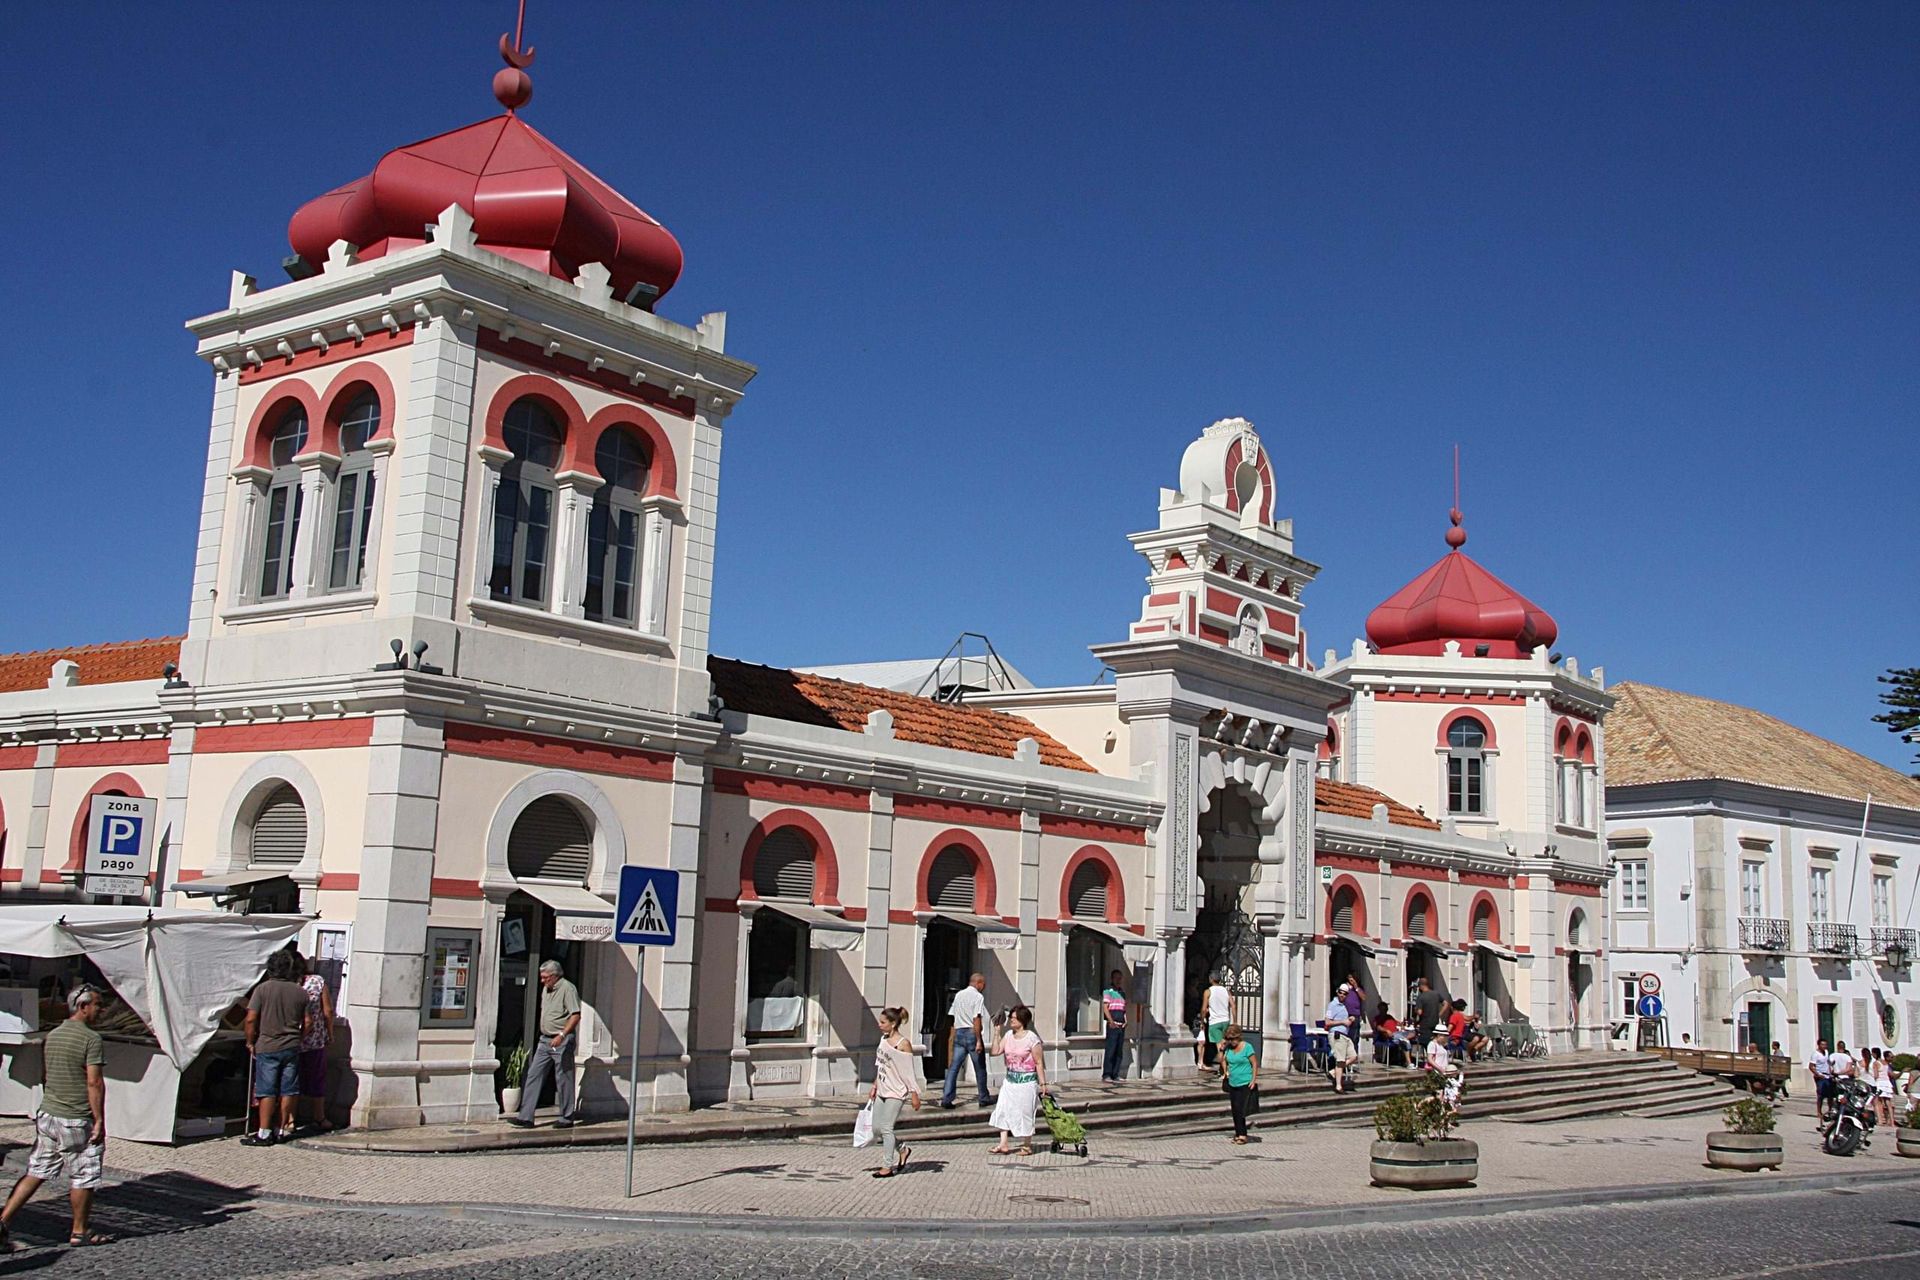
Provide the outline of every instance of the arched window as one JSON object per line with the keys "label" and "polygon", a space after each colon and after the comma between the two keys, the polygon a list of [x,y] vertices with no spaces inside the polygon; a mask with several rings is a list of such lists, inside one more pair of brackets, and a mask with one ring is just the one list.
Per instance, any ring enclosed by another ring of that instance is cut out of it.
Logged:
{"label": "arched window", "polygon": [[273,427],[269,448],[270,475],[267,484],[257,595],[262,600],[285,598],[290,593],[296,577],[294,557],[302,511],[300,468],[294,459],[304,451],[308,435],[308,418],[304,407],[291,403],[281,414]]}
{"label": "arched window", "polygon": [[1330,919],[1331,931],[1335,933],[1350,933],[1355,932],[1357,913],[1357,893],[1349,886],[1342,886],[1334,895],[1331,906]]}
{"label": "arched window", "polygon": [[1069,912],[1073,918],[1106,921],[1109,917],[1109,873],[1106,866],[1097,861],[1087,860],[1076,868],[1069,883],[1068,894]]}
{"label": "arched window", "polygon": [[555,493],[554,473],[560,457],[562,434],[559,424],[543,403],[527,396],[515,402],[504,415],[502,439],[514,458],[503,468],[496,496],[493,537],[493,560],[488,587],[493,599],[545,606],[549,587]]}
{"label": "arched window", "polygon": [[789,826],[771,831],[760,844],[754,859],[753,881],[755,896],[764,899],[783,899],[812,903],[815,890],[815,851],[812,840],[800,828]]}
{"label": "arched window", "polygon": [[1433,936],[1432,919],[1433,903],[1431,898],[1423,892],[1418,892],[1409,901],[1407,920],[1407,936],[1415,938],[1427,938]]}
{"label": "arched window", "polygon": [[272,790],[261,802],[252,821],[248,844],[247,865],[251,867],[289,867],[298,865],[305,858],[307,839],[307,817],[301,797],[293,786],[283,783]]}
{"label": "arched window", "polygon": [[1327,735],[1318,748],[1317,770],[1319,775],[1329,780],[1337,780],[1339,776],[1340,750],[1338,730],[1330,720],[1327,726]]}
{"label": "arched window", "polygon": [[641,500],[647,486],[647,455],[632,433],[616,426],[603,432],[595,449],[596,467],[605,483],[594,495],[589,514],[584,616],[593,620],[633,625],[637,617],[637,588],[640,550]]}
{"label": "arched window", "polygon": [[1576,908],[1569,917],[1567,936],[1567,948],[1576,949],[1582,945],[1586,921],[1585,912]]}
{"label": "arched window", "polygon": [[977,898],[977,869],[973,851],[957,844],[948,846],[936,855],[928,873],[928,903],[935,909],[966,912],[975,911]]}
{"label": "arched window", "polygon": [[591,833],[579,810],[561,796],[547,795],[531,802],[518,816],[509,835],[507,857],[509,870],[515,878],[584,883],[589,873],[591,861]]}
{"label": "arched window", "polygon": [[1494,920],[1494,909],[1491,903],[1482,902],[1475,908],[1471,922],[1471,939],[1478,942],[1486,942],[1497,941]]}
{"label": "arched window", "polygon": [[1455,815],[1478,816],[1486,813],[1485,792],[1485,750],[1487,735],[1484,725],[1471,717],[1463,716],[1451,722],[1447,730],[1447,784],[1448,812]]}
{"label": "arched window", "polygon": [[335,505],[330,552],[329,585],[330,590],[353,590],[363,585],[368,537],[373,515],[375,481],[373,471],[373,456],[366,446],[382,426],[379,396],[370,388],[363,390],[343,409],[340,420],[340,444],[342,455],[335,486]]}

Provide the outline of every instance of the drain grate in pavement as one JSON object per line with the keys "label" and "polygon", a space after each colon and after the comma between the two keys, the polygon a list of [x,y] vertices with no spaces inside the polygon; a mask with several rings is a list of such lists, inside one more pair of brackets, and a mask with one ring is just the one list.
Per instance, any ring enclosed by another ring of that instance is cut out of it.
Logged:
{"label": "drain grate in pavement", "polygon": [[1008,1196],[1009,1202],[1029,1205],[1090,1207],[1090,1201],[1073,1197],[1039,1194],[1017,1194]]}

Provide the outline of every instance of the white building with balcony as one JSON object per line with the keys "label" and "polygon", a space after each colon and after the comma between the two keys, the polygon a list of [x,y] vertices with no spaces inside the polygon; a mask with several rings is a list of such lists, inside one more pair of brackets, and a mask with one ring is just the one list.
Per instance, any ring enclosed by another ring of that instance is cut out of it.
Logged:
{"label": "white building with balcony", "polygon": [[1612,687],[1617,703],[1607,722],[1606,825],[1613,882],[1611,996],[1617,1021],[1635,1023],[1635,986],[1641,973],[1659,974],[1670,1043],[1685,1035],[1706,1048],[1770,1047],[1804,1060],[1816,1039],[1899,1049],[1920,1045],[1920,986],[1913,981],[1916,879],[1920,879],[1920,781],[1758,711],[1629,681]]}

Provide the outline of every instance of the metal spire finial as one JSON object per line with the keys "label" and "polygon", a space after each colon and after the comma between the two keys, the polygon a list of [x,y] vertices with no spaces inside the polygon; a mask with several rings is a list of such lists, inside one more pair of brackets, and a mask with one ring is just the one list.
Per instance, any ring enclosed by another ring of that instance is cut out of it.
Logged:
{"label": "metal spire finial", "polygon": [[1465,543],[1467,536],[1462,524],[1463,517],[1460,508],[1460,448],[1457,443],[1454,447],[1453,466],[1453,504],[1449,512],[1450,526],[1445,535],[1446,542],[1452,548],[1457,549]]}
{"label": "metal spire finial", "polygon": [[524,45],[525,0],[519,0],[517,22],[511,43],[504,32],[499,39],[499,52],[507,65],[494,76],[492,84],[494,95],[510,115],[529,101],[532,95],[532,82],[524,69],[534,61],[536,51],[533,47]]}

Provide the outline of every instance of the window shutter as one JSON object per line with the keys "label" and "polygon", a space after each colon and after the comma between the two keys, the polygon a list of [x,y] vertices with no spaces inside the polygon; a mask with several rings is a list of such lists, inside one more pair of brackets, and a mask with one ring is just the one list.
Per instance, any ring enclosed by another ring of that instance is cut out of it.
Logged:
{"label": "window shutter", "polygon": [[304,859],[306,850],[307,824],[303,803],[293,786],[283,784],[272,792],[263,803],[253,821],[247,864],[254,867],[295,866]]}
{"label": "window shutter", "polygon": [[1108,876],[1106,868],[1098,863],[1089,861],[1081,864],[1070,881],[1068,895],[1070,915],[1075,918],[1103,920],[1108,919]]}
{"label": "window shutter", "polygon": [[1584,914],[1576,911],[1570,919],[1567,939],[1569,947],[1576,947],[1581,945],[1584,922]]}
{"label": "window shutter", "polygon": [[976,908],[977,874],[973,853],[962,846],[952,845],[942,850],[935,858],[929,873],[928,897],[931,907],[972,913]]}
{"label": "window shutter", "polygon": [[782,827],[767,835],[757,850],[754,867],[754,890],[759,898],[782,898],[808,902],[813,901],[815,885],[815,851],[811,840],[798,827]]}
{"label": "window shutter", "polygon": [[528,805],[515,822],[509,839],[508,856],[509,871],[517,878],[584,882],[589,872],[591,859],[591,838],[585,822],[571,804],[557,796],[545,796]]}
{"label": "window shutter", "polygon": [[1491,931],[1491,911],[1484,908],[1474,914],[1471,930],[1473,940],[1483,942],[1492,940]]}
{"label": "window shutter", "polygon": [[1335,899],[1333,908],[1332,925],[1333,931],[1339,933],[1353,932],[1354,904],[1354,895],[1351,889],[1342,889]]}
{"label": "window shutter", "polygon": [[1423,895],[1416,898],[1409,916],[1408,931],[1411,937],[1429,937],[1431,932],[1429,923],[1430,901]]}

